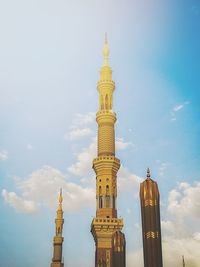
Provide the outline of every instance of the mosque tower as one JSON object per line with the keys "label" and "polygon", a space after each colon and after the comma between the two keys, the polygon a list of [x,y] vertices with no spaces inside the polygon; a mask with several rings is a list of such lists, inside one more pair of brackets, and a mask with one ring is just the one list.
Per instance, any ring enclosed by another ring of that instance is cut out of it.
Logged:
{"label": "mosque tower", "polygon": [[63,216],[62,203],[63,199],[62,194],[62,189],[60,190],[59,201],[59,205],[57,211],[57,216],[55,220],[56,228],[54,239],[54,243],[53,241],[54,247],[53,257],[52,260],[51,267],[64,267],[64,264],[62,260],[62,245],[64,238],[62,237],[62,233],[64,221]]}
{"label": "mosque tower", "polygon": [[160,199],[158,187],[157,183],[151,179],[150,171],[148,167],[147,172],[147,179],[140,184],[140,193],[141,211],[142,223],[143,245],[144,267],[163,267],[162,256],[161,232],[160,219]]}
{"label": "mosque tower", "polygon": [[117,207],[116,203],[117,197],[117,173],[120,167],[120,160],[115,157],[115,130],[114,126],[116,121],[116,114],[113,110],[113,93],[115,89],[115,84],[112,78],[112,71],[108,62],[109,50],[106,36],[103,50],[104,62],[103,66],[100,71],[100,79],[97,84],[97,88],[99,93],[99,109],[96,115],[96,119],[98,126],[98,149],[97,156],[93,161],[93,168],[96,174],[96,216],[93,220],[91,226],[91,231],[94,238],[96,247],[95,262],[95,267],[125,267],[125,236],[121,231],[123,227],[123,219],[117,217]]}

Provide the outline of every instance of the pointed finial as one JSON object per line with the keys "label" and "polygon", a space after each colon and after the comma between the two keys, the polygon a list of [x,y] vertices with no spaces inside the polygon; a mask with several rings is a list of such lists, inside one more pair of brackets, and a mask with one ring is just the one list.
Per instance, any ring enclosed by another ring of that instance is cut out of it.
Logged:
{"label": "pointed finial", "polygon": [[61,205],[63,200],[62,193],[62,188],[60,188],[59,202],[60,206]]}
{"label": "pointed finial", "polygon": [[103,43],[108,44],[107,37],[107,33],[105,31],[105,42]]}
{"label": "pointed finial", "polygon": [[150,169],[148,167],[147,170],[147,177],[149,180],[151,176],[150,172]]}
{"label": "pointed finial", "polygon": [[105,33],[104,47],[103,50],[104,62],[104,66],[108,66],[108,63],[109,51],[107,37],[107,33]]}
{"label": "pointed finial", "polygon": [[183,263],[183,267],[185,267],[185,265],[184,254],[182,257]]}

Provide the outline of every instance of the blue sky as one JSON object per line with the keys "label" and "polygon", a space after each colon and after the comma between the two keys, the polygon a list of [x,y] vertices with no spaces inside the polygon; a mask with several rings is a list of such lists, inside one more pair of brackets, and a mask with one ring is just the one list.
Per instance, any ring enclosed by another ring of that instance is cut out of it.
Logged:
{"label": "blue sky", "polygon": [[54,224],[59,188],[63,186],[65,216],[64,233],[64,256],[66,265],[71,267],[94,266],[94,242],[90,233],[90,224],[95,213],[95,177],[91,167],[96,147],[96,132],[95,113],[98,107],[98,96],[96,85],[99,78],[99,70],[103,63],[102,50],[105,32],[107,32],[110,51],[110,64],[113,70],[113,78],[116,83],[114,106],[118,119],[116,127],[117,157],[121,159],[122,164],[118,179],[118,214],[124,218],[127,246],[127,267],[142,266],[142,242],[140,212],[138,195],[139,183],[146,176],[146,168],[150,167],[153,177],[158,183],[161,196],[161,210],[164,266],[181,266],[181,255],[185,255],[187,267],[198,267],[199,262],[200,236],[199,224],[200,216],[200,168],[200,144],[199,140],[200,128],[199,118],[200,112],[199,102],[200,94],[200,57],[199,48],[200,6],[198,0],[166,1],[121,1],[117,0],[57,1],[50,0],[18,1],[9,0],[0,3],[0,178],[1,242],[0,253],[2,265],[9,267],[41,267],[50,264],[53,246]]}

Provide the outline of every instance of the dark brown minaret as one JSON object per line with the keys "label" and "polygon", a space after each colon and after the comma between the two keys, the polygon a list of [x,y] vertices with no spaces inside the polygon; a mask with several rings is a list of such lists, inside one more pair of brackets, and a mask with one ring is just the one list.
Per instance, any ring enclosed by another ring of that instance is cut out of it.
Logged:
{"label": "dark brown minaret", "polygon": [[185,267],[185,263],[184,254],[182,257],[183,267]]}
{"label": "dark brown minaret", "polygon": [[160,200],[158,186],[156,182],[151,179],[149,167],[147,170],[147,179],[140,184],[140,193],[141,211],[142,223],[143,245],[144,267],[163,267],[162,256],[161,232],[160,219]]}

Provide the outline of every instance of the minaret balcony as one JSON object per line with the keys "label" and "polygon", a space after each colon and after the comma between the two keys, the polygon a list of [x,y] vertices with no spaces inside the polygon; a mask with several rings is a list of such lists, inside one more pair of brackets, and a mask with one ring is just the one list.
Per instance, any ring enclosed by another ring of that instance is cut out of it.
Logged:
{"label": "minaret balcony", "polygon": [[120,166],[120,160],[113,156],[102,156],[95,158],[93,161],[93,169],[95,170],[96,174],[100,175],[102,171],[102,175],[105,171],[107,174],[108,170],[110,173],[110,171],[115,173],[119,170]]}

